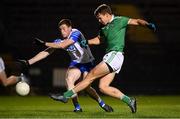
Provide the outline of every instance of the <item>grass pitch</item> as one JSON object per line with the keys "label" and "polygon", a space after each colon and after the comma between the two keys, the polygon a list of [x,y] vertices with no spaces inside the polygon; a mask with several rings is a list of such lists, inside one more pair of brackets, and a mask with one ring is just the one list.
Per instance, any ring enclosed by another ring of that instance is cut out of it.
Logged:
{"label": "grass pitch", "polygon": [[24,97],[16,96],[0,96],[0,118],[180,118],[180,96],[136,96],[138,105],[137,104],[138,110],[136,114],[132,114],[128,106],[120,101],[119,100],[108,97],[102,97],[106,103],[110,105],[114,108],[114,112],[110,113],[105,112],[99,107],[97,103],[88,97],[79,96],[79,100],[82,108],[83,108],[83,112],[77,113],[72,112],[74,108],[70,100],[67,104],[64,104],[60,102],[54,101],[48,97],[46,96],[28,96]]}

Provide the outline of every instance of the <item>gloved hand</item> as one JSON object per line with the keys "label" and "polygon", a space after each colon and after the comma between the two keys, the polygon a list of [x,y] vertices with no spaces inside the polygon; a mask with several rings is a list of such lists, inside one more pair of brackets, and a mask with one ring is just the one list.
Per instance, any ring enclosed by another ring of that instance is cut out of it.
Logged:
{"label": "gloved hand", "polygon": [[45,45],[45,41],[43,41],[38,38],[34,38],[34,40],[35,44],[43,46]]}
{"label": "gloved hand", "polygon": [[156,31],[156,27],[154,23],[148,23],[146,26],[150,29],[154,31],[155,32]]}

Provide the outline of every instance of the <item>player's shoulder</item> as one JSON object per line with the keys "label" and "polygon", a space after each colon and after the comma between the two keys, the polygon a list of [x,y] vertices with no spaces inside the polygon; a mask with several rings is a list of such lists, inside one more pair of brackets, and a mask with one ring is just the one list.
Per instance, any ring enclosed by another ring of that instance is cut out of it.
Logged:
{"label": "player's shoulder", "polygon": [[73,28],[72,31],[72,33],[80,33],[80,30],[79,30],[75,28]]}
{"label": "player's shoulder", "polygon": [[71,32],[71,37],[72,35],[75,36],[73,35],[78,36],[82,34],[80,31],[80,30],[73,28]]}
{"label": "player's shoulder", "polygon": [[125,19],[129,19],[129,17],[125,16],[116,16],[115,15],[114,20],[120,20]]}
{"label": "player's shoulder", "polygon": [[62,40],[58,38],[59,39],[55,39],[53,42],[55,43],[59,43],[64,41]]}
{"label": "player's shoulder", "polygon": [[123,16],[115,16],[114,18],[114,22],[115,24],[119,24],[120,22],[120,24],[123,23],[127,23],[129,19],[129,17]]}

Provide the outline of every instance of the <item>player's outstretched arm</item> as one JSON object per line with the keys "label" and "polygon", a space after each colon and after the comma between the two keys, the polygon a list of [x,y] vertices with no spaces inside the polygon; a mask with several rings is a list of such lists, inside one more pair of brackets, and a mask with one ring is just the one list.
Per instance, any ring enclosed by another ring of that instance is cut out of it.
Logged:
{"label": "player's outstretched arm", "polygon": [[48,48],[46,49],[45,50],[40,52],[36,55],[30,59],[26,61],[30,64],[28,65],[31,65],[41,60],[46,58],[48,56],[56,50],[52,48]]}
{"label": "player's outstretched arm", "polygon": [[131,19],[133,18],[129,19],[128,24],[131,25],[138,25],[145,26],[154,31],[155,32],[156,31],[156,27],[154,23],[150,23],[142,19]]}
{"label": "player's outstretched arm", "polygon": [[75,42],[71,39],[65,39],[67,40],[63,40],[63,42],[56,43],[52,42],[45,42],[45,46],[58,49],[63,49],[73,44]]}
{"label": "player's outstretched arm", "polygon": [[98,45],[102,42],[100,42],[100,37],[98,36],[92,39],[88,40],[88,44],[91,45]]}
{"label": "player's outstretched arm", "polygon": [[24,70],[29,68],[30,66],[31,65],[45,58],[55,51],[56,50],[52,48],[49,48],[45,49],[46,50],[40,52],[36,55],[30,59],[28,60],[22,59],[18,59],[16,63],[17,63],[17,64],[20,68],[20,70]]}
{"label": "player's outstretched arm", "polygon": [[35,38],[35,42],[37,45],[41,45],[53,48],[58,49],[63,49],[73,44],[75,42],[71,39],[67,39],[62,42],[46,42],[37,38]]}

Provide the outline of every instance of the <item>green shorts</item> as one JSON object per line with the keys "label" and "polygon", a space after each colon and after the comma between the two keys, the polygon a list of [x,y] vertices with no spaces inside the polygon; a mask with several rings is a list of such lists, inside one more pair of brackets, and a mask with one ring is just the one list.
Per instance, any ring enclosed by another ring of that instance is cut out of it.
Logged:
{"label": "green shorts", "polygon": [[110,52],[104,55],[106,56],[103,57],[103,61],[107,63],[112,69],[114,72],[119,73],[121,69],[124,59],[123,53],[122,52],[112,51]]}

